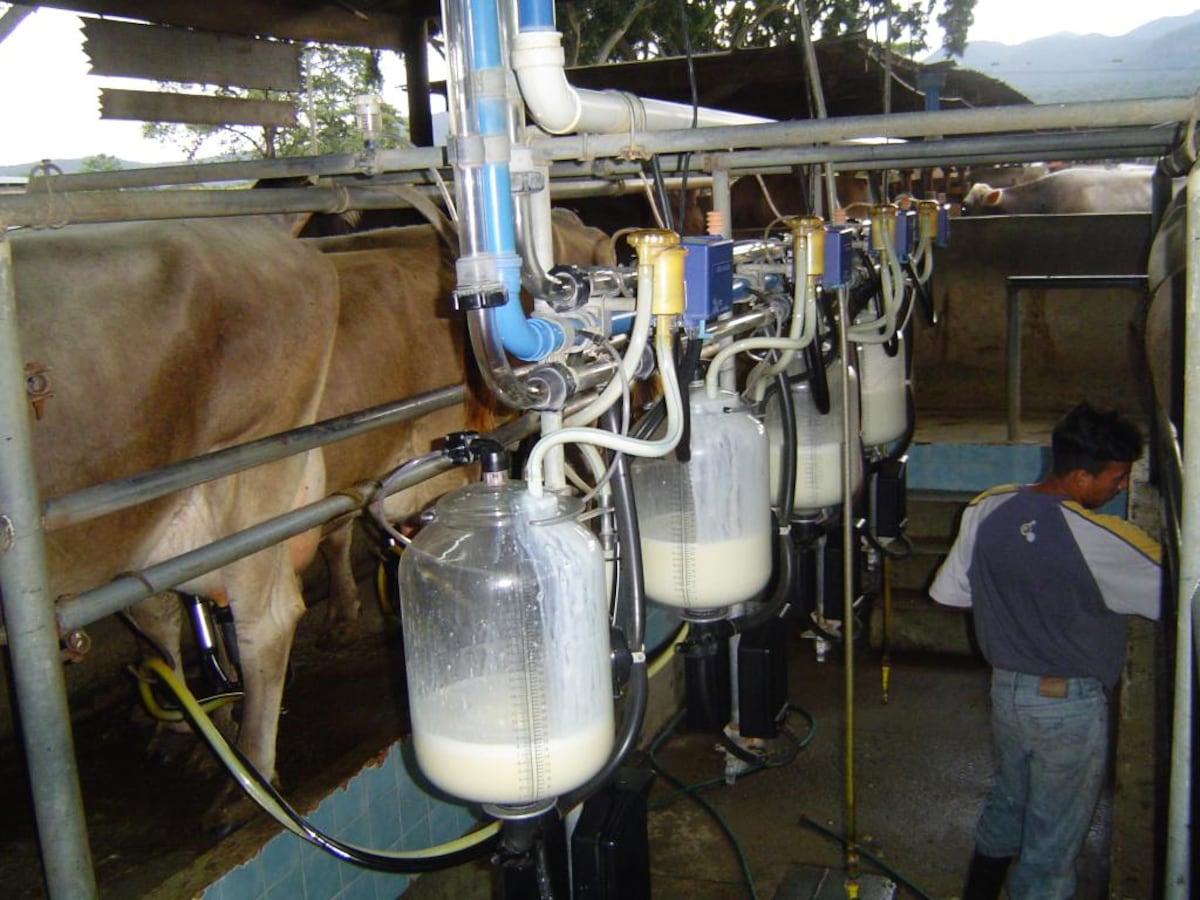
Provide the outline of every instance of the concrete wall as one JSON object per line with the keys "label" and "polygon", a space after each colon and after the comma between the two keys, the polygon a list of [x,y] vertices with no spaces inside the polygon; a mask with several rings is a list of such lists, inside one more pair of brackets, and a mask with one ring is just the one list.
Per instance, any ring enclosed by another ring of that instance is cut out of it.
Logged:
{"label": "concrete wall", "polygon": [[[1005,408],[1006,276],[1015,275],[1143,274],[1150,240],[1148,214],[1000,216],[955,219],[949,246],[936,252],[932,294],[940,322],[936,329],[918,321],[914,343],[917,411],[1003,412]],[[1023,410],[1057,414],[1082,398],[1135,413],[1139,408],[1141,392],[1148,384],[1140,349],[1145,300],[1141,291],[1122,289],[1024,290],[1021,295]]]}

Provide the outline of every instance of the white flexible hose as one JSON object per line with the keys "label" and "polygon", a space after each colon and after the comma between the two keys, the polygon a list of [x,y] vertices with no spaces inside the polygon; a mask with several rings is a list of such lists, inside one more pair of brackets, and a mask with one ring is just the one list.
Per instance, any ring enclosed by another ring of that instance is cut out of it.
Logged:
{"label": "white flexible hose", "polygon": [[651,322],[651,303],[653,295],[654,266],[650,265],[639,265],[637,294],[634,321],[619,370],[595,399],[581,410],[565,419],[563,424],[569,428],[585,425],[595,420],[612,406],[622,395],[625,384],[632,381],[648,341]]}
{"label": "white flexible hose", "polygon": [[659,440],[639,440],[597,428],[581,427],[567,427],[544,437],[535,444],[526,466],[526,479],[530,492],[535,496],[542,496],[544,489],[544,464],[547,453],[553,448],[566,443],[588,444],[640,457],[657,457],[665,455],[674,449],[682,435],[683,423],[682,396],[676,376],[672,351],[671,316],[662,316],[659,321],[655,336],[656,356],[666,402],[667,418],[667,433]]}
{"label": "white flexible hose", "polygon": [[719,378],[723,365],[729,358],[738,353],[751,350],[800,350],[804,345],[799,340],[786,337],[755,337],[736,341],[721,349],[712,360],[708,369],[705,380],[706,395],[711,399],[716,398],[720,389]]}

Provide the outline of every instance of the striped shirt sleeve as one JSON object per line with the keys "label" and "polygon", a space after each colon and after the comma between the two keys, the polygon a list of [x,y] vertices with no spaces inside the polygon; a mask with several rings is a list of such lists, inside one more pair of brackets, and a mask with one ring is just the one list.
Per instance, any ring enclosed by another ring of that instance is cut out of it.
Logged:
{"label": "striped shirt sleeve", "polygon": [[1159,619],[1162,587],[1162,547],[1141,529],[1119,517],[1099,514],[1071,501],[1062,503],[1063,515],[1095,579],[1107,608],[1116,613],[1141,616],[1154,620]]}
{"label": "striped shirt sleeve", "polygon": [[967,609],[973,605],[968,574],[973,557],[976,536],[980,522],[999,504],[1010,498],[1017,489],[1013,484],[991,489],[975,497],[964,510],[957,536],[946,559],[940,568],[929,590],[931,597],[939,604]]}

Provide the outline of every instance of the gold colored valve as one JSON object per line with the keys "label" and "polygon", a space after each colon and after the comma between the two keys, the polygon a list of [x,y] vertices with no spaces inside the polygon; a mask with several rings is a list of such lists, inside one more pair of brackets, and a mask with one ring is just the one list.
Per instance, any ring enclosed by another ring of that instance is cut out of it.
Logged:
{"label": "gold colored valve", "polygon": [[650,265],[661,252],[668,248],[677,246],[680,242],[680,237],[676,232],[664,229],[639,229],[629,233],[626,237],[627,242],[633,247],[638,256],[639,264],[644,265]]}
{"label": "gold colored valve", "polygon": [[[873,206],[871,212],[871,220],[872,228],[871,235],[872,247],[877,251],[884,252],[888,245],[894,246],[896,237],[896,219],[899,207],[886,203]],[[888,239],[885,243],[885,234]]]}
{"label": "gold colored valve", "polygon": [[938,227],[939,203],[934,200],[918,200],[916,206],[919,232],[922,238],[927,237],[931,239],[936,238]]}
{"label": "gold colored valve", "polygon": [[659,249],[654,259],[653,293],[651,303],[651,314],[672,316],[682,314],[685,306],[684,275],[684,262],[687,252],[686,248],[679,246],[667,246]]}
{"label": "gold colored valve", "polygon": [[784,218],[784,223],[793,233],[793,252],[798,256],[803,254],[806,262],[806,269],[809,279],[818,279],[824,275],[824,247],[825,241],[824,220],[816,216],[793,216]]}

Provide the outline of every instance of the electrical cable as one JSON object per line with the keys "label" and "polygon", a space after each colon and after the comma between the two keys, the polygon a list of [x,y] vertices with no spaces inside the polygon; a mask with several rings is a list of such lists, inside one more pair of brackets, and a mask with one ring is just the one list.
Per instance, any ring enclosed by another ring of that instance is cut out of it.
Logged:
{"label": "electrical cable", "polygon": [[162,660],[150,658],[142,664],[146,672],[155,676],[176,696],[188,718],[247,794],[286,829],[343,861],[378,870],[398,873],[415,874],[460,865],[490,852],[499,839],[500,823],[494,822],[455,840],[427,849],[412,851],[378,851],[343,842],[322,833],[296,812],[235,746],[229,744],[208,717],[187,688]]}

